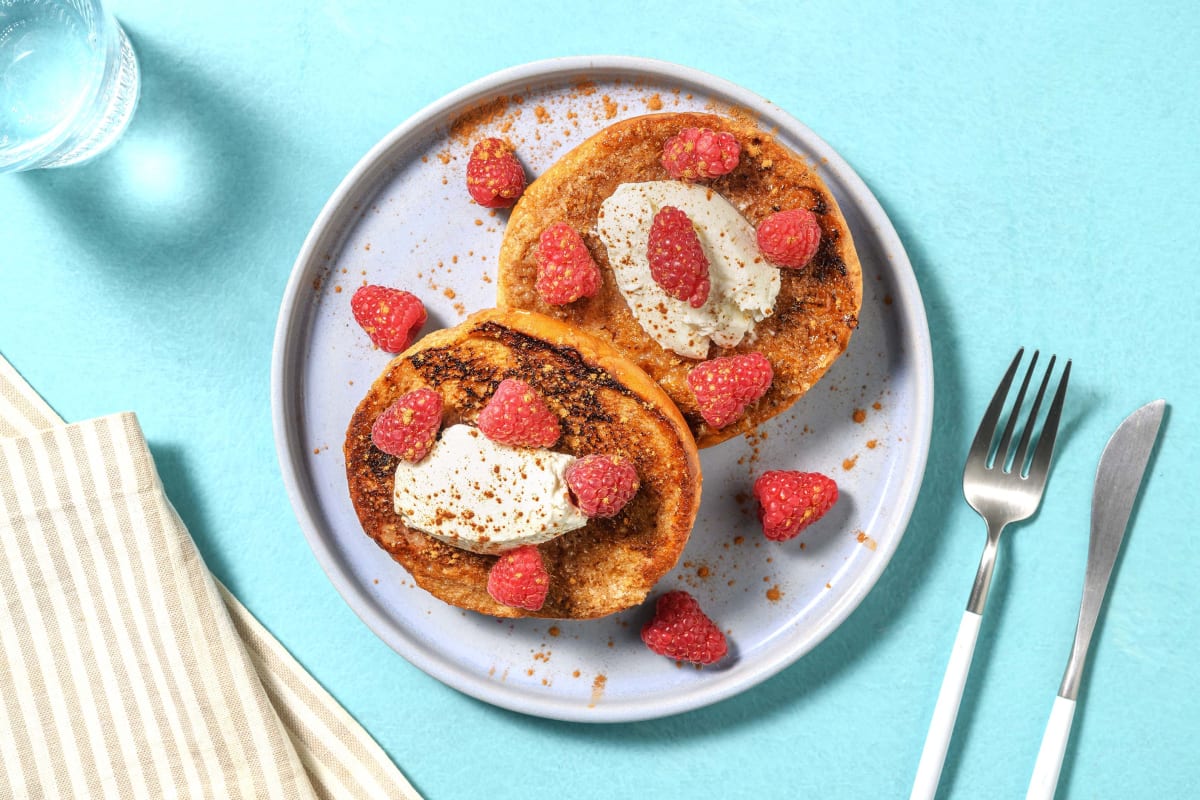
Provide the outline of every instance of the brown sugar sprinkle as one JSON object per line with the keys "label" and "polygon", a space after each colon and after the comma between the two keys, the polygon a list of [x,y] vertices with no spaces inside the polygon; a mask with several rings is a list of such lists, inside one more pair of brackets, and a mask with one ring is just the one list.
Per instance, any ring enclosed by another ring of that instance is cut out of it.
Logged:
{"label": "brown sugar sprinkle", "polygon": [[877,548],[877,542],[863,531],[858,531],[856,535],[856,540],[870,550],[875,551]]}
{"label": "brown sugar sprinkle", "polygon": [[577,678],[581,677],[581,671],[577,669],[572,672],[572,677]]}
{"label": "brown sugar sprinkle", "polygon": [[619,105],[607,95],[602,96],[602,100],[604,107],[606,119],[613,119],[617,114],[619,110]]}
{"label": "brown sugar sprinkle", "polygon": [[380,579],[376,578],[374,580],[373,578],[373,583],[377,585],[379,584],[379,580]]}
{"label": "brown sugar sprinkle", "polygon": [[559,636],[561,630],[556,626],[551,626],[547,632],[550,636],[555,637]]}
{"label": "brown sugar sprinkle", "polygon": [[341,293],[343,290],[341,286],[339,285],[335,285],[334,290],[335,293]]}
{"label": "brown sugar sprinkle", "polygon": [[663,103],[659,93],[655,93],[644,100],[646,107],[652,111],[660,111],[663,107]]}
{"label": "brown sugar sprinkle", "polygon": [[770,602],[775,603],[779,601],[783,595],[783,594],[778,585],[775,585],[766,591],[766,597]]}
{"label": "brown sugar sprinkle", "polygon": [[860,424],[864,423],[866,419],[867,415],[865,410],[861,409],[854,409],[852,416],[854,422]]}
{"label": "brown sugar sprinkle", "polygon": [[474,224],[477,226],[482,226],[483,224],[483,220],[478,218],[474,219]]}
{"label": "brown sugar sprinkle", "polygon": [[858,459],[858,455],[853,456],[853,457],[845,459],[842,464],[843,469],[847,471],[853,469],[856,465]]}
{"label": "brown sugar sprinkle", "polygon": [[708,567],[701,565],[697,570],[697,575],[701,578],[706,578],[710,576],[710,571]]}
{"label": "brown sugar sprinkle", "polygon": [[734,538],[734,544],[741,545],[745,540],[744,536],[739,535]]}
{"label": "brown sugar sprinkle", "polygon": [[591,696],[589,707],[594,707],[603,695],[607,680],[606,674],[597,674],[593,680]]}
{"label": "brown sugar sprinkle", "polygon": [[872,439],[866,442],[866,447],[869,449],[875,449],[878,443],[876,439]]}
{"label": "brown sugar sprinkle", "polygon": [[582,96],[590,96],[596,92],[596,84],[589,80],[584,80],[575,85],[575,90]]}
{"label": "brown sugar sprinkle", "polygon": [[451,288],[447,287],[443,291],[444,296],[449,299],[455,299],[456,295],[455,291]]}
{"label": "brown sugar sprinkle", "polygon": [[506,96],[500,96],[476,106],[458,117],[450,125],[450,137],[459,144],[466,144],[477,138],[481,129],[499,120],[508,110],[510,102],[513,98]]}
{"label": "brown sugar sprinkle", "polygon": [[549,121],[553,118],[551,116],[544,106],[540,105],[535,107],[535,115],[538,123],[544,123]]}
{"label": "brown sugar sprinkle", "polygon": [[881,403],[877,401],[877,402],[873,403],[872,408],[877,411],[882,409],[882,405]]}
{"label": "brown sugar sprinkle", "polygon": [[447,165],[453,159],[449,151],[442,151],[437,154],[439,159],[443,165]]}

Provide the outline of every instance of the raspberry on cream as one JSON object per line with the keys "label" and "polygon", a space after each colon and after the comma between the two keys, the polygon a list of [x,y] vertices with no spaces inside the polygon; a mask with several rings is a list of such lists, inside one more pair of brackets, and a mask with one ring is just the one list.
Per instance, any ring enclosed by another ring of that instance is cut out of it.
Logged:
{"label": "raspberry on cream", "polygon": [[[676,181],[656,181],[621,185],[602,204],[596,229],[606,248],[617,286],[642,329],[662,347],[688,358],[702,359],[707,356],[710,342],[727,347],[735,346],[751,333],[756,323],[770,316],[781,285],[780,271],[762,257],[757,247],[755,229],[728,201],[712,189]],[[698,309],[670,296],[652,277],[646,250],[655,214],[665,205],[681,209],[692,221],[709,262],[710,291],[707,299]]]}
{"label": "raspberry on cream", "polygon": [[589,518],[571,502],[564,472],[576,460],[573,456],[544,449],[513,447],[493,442],[473,426],[458,424],[446,428],[427,456],[418,463],[398,462],[393,489],[394,509],[408,527],[418,529],[448,544],[477,553],[496,554],[525,545],[538,544],[584,526]]}

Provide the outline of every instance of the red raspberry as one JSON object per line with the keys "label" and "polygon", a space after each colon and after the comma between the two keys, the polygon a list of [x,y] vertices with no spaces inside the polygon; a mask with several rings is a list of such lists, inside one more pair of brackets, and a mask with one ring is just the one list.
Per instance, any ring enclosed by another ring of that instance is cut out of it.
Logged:
{"label": "red raspberry", "polygon": [[724,657],[727,651],[727,643],[724,635],[714,622],[704,614],[696,600],[687,591],[677,590],[662,595],[657,599],[655,617],[642,628],[641,637],[644,642],[653,652],[678,660],[690,661],[702,664],[710,664]]}
{"label": "red raspberry", "polygon": [[818,250],[821,237],[821,229],[815,214],[807,209],[798,208],[773,213],[760,223],[756,231],[758,248],[768,260],[780,266],[799,269],[807,265]]}
{"label": "red raspberry", "polygon": [[792,538],[809,525],[822,517],[838,500],[838,489],[835,481],[821,474],[792,471],[767,471],[754,482],[753,494],[760,504],[759,515],[765,537],[775,541],[784,541]]}
{"label": "red raspberry", "polygon": [[528,384],[518,379],[502,380],[491,398],[480,413],[477,422],[479,429],[492,441],[512,446],[537,447],[550,447],[557,441],[560,435],[559,422],[542,397]]}
{"label": "red raspberry", "polygon": [[686,301],[694,308],[700,308],[706,301],[710,291],[709,262],[690,219],[685,212],[670,206],[664,206],[656,213],[651,226],[648,242],[647,257],[652,278],[667,294],[676,299]]}
{"label": "red raspberry", "polygon": [[570,303],[582,297],[595,296],[600,284],[600,271],[580,235],[575,229],[563,222],[555,222],[540,234],[536,258],[537,268],[536,289],[545,302],[556,305]]}
{"label": "red raspberry", "polygon": [[421,388],[405,394],[379,416],[372,427],[372,441],[375,447],[386,453],[414,463],[418,462],[426,456],[434,443],[441,425],[442,399],[439,393],[429,388]]}
{"label": "red raspberry", "polygon": [[354,318],[380,349],[390,353],[399,353],[408,347],[427,318],[426,310],[420,300],[414,295],[408,292],[378,285],[365,285],[356,290],[351,300],[351,307]]}
{"label": "red raspberry", "polygon": [[725,427],[738,419],[748,405],[761,397],[769,388],[773,380],[773,370],[768,359],[760,353],[753,352],[727,357],[716,358],[700,363],[688,373],[687,382],[696,398],[702,416],[709,425],[718,429]]}
{"label": "red raspberry", "polygon": [[504,605],[534,611],[541,609],[548,593],[550,579],[538,548],[533,545],[526,545],[501,554],[488,572],[487,591],[496,602]]}
{"label": "red raspberry", "polygon": [[525,172],[510,146],[499,138],[486,138],[477,143],[473,149],[467,165],[466,174],[467,188],[472,197],[479,205],[489,208],[505,208],[514,205],[523,192],[526,184]]}
{"label": "red raspberry", "polygon": [[575,503],[588,517],[611,517],[616,515],[636,493],[639,487],[639,476],[632,462],[620,456],[594,454],[583,457],[572,463],[565,472],[565,480],[574,497]]}
{"label": "red raspberry", "polygon": [[740,145],[732,134],[724,132],[718,133],[711,130],[690,127],[684,129],[664,143],[661,163],[672,178],[693,181],[718,177],[732,171],[739,163]]}

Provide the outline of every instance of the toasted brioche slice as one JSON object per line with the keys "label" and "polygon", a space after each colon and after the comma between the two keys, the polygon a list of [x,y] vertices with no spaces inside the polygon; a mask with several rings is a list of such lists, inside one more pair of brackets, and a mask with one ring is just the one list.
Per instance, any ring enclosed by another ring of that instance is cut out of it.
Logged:
{"label": "toasted brioche slice", "polygon": [[[658,381],[681,410],[701,448],[750,430],[795,403],[825,372],[846,347],[857,322],[862,293],[861,267],[844,217],[815,168],[750,123],[711,114],[671,113],[641,116],[618,122],[581,143],[531,184],[511,213],[499,257],[498,306],[532,310],[561,319],[609,342]],[[730,174],[702,183],[728,199],[753,226],[775,211],[801,207],[814,211],[822,228],[821,246],[810,264],[802,270],[781,269],[782,285],[772,316],[763,321],[735,348],[710,347],[708,358],[756,350],[768,357],[776,374],[771,388],[738,422],[718,430],[704,423],[685,378],[696,362],[663,348],[641,328],[616,285],[603,242],[595,230],[601,204],[620,184],[671,179],[659,162],[664,142],[688,126],[732,133],[741,145],[740,163]],[[580,231],[602,274],[601,288],[595,296],[559,306],[544,303],[535,289],[537,243],[542,229],[560,220]]]}
{"label": "toasted brioche slice", "polygon": [[[677,409],[655,381],[605,343],[547,317],[521,311],[486,310],[475,314],[458,326],[431,333],[391,361],[354,412],[347,431],[345,454],[350,496],[365,532],[410,572],[419,585],[449,604],[501,617],[591,618],[609,614],[640,603],[657,580],[675,564],[690,534],[700,500],[701,474],[696,444]],[[583,527],[538,546],[550,576],[550,593],[541,611],[530,612],[496,603],[486,591],[487,574],[496,557],[456,548],[406,526],[392,508],[396,459],[374,448],[370,432],[375,419],[402,394],[427,385],[443,395],[445,425],[474,421],[503,378],[517,377],[534,386],[561,420],[562,436],[552,449],[571,454],[607,453],[625,456],[637,466],[641,484],[636,496],[612,519],[593,518]]]}

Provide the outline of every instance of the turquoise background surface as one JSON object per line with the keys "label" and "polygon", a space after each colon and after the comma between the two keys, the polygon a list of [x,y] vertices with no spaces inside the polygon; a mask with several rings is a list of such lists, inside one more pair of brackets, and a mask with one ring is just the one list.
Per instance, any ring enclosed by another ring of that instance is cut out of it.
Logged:
{"label": "turquoise background surface", "polygon": [[[1022,797],[1073,635],[1086,555],[1092,477],[1104,442],[1126,413],[1159,396],[1171,404],[1093,648],[1058,797],[1183,797],[1200,785],[1200,706],[1193,667],[1200,659],[1196,604],[1198,411],[1200,131],[1200,6],[1189,2],[1130,5],[1088,2],[943,4],[865,3],[589,4],[291,2],[170,4],[125,0],[115,6],[142,61],[143,97],[131,129],[117,149],[85,167],[0,177],[0,350],[69,421],[130,409],[137,411],[174,502],[214,572],[378,740],[427,797],[901,797],[908,793],[943,672],[984,541],[983,524],[961,499],[961,461],[995,382],[1019,344],[1075,360],[1060,450],[1041,511],[1004,535],[996,579],[942,785],[941,797]],[[497,69],[552,56],[605,53],[650,56],[711,72],[765,96],[809,125],[852,165],[880,199],[908,250],[930,317],[936,380],[934,434],[922,493],[900,550],[865,603],[818,648],[781,674],[733,699],[676,717],[636,724],[597,726],[544,721],[491,707],[445,687],[396,656],[357,619],[322,574],[291,512],[276,462],[267,389],[276,314],[293,260],[317,213],[343,176],[378,139],[427,103]]]}

